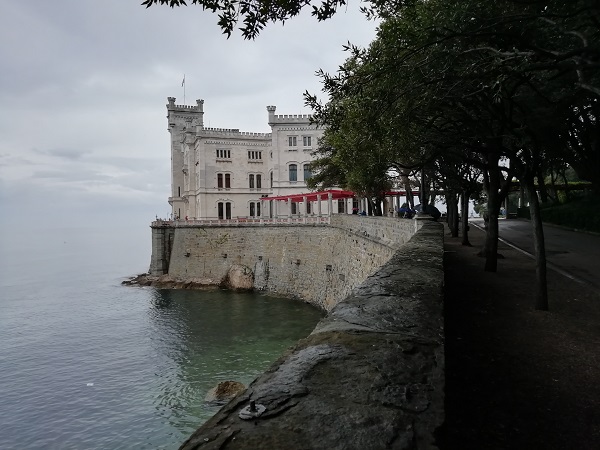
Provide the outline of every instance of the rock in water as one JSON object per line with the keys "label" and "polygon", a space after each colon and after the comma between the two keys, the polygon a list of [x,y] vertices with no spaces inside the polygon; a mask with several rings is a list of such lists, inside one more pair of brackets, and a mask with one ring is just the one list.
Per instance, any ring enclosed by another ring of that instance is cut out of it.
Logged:
{"label": "rock in water", "polygon": [[230,268],[224,280],[223,284],[226,288],[234,290],[252,290],[254,282],[254,275],[253,271],[249,267],[239,264],[233,264]]}
{"label": "rock in water", "polygon": [[239,382],[235,381],[224,381],[218,383],[215,387],[208,391],[205,397],[205,401],[210,402],[224,403],[235,397],[238,394],[246,389],[245,385]]}

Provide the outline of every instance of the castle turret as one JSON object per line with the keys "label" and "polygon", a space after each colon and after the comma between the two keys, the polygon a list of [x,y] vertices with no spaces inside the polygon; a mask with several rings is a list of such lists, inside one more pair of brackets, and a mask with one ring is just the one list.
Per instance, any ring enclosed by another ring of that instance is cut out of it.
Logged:
{"label": "castle turret", "polygon": [[196,100],[197,106],[197,110],[199,114],[196,116],[198,126],[202,127],[204,126],[203,121],[203,117],[204,113],[203,108],[204,100],[202,99],[198,99]]}
{"label": "castle turret", "polygon": [[268,113],[268,124],[271,125],[275,122],[274,121],[276,108],[276,106],[266,106]]}
{"label": "castle turret", "polygon": [[169,132],[171,133],[171,177],[172,191],[168,201],[172,206],[172,212],[173,216],[181,217],[186,215],[187,202],[190,189],[190,179],[189,177],[190,161],[189,149],[193,142],[195,131],[194,124],[203,126],[203,105],[204,101],[200,99],[196,100],[196,105],[176,105],[176,97],[167,97],[168,105],[167,103]]}

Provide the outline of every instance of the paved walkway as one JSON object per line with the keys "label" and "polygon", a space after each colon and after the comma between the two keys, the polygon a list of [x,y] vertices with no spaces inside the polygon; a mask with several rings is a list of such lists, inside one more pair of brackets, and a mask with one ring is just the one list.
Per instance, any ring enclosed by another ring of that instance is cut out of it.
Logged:
{"label": "paved walkway", "polygon": [[[445,276],[446,423],[443,450],[536,450],[598,450],[600,439],[600,328],[600,289],[573,282],[551,270],[548,275],[549,312],[534,310],[535,264],[533,259],[503,242],[499,243],[499,251],[505,258],[498,261],[498,272],[484,271],[484,259],[477,256],[484,243],[484,232],[472,226],[469,237],[473,247],[461,246],[461,238],[452,238],[447,230],[445,241]],[[555,241],[554,228],[547,227],[551,259],[557,262],[557,257],[584,260],[574,244],[565,244],[568,238]],[[521,226],[524,235],[530,225],[528,221],[508,220],[501,223],[501,235],[510,240],[519,235],[513,228]],[[596,255],[597,243],[593,236],[581,235],[590,244],[581,253]],[[598,271],[597,263],[589,262],[591,271]],[[525,238],[522,244],[526,248],[531,242]],[[551,255],[558,249],[568,252]],[[559,230],[558,235],[563,236],[565,230]]]}
{"label": "paved walkway", "polygon": [[[583,282],[600,291],[600,235],[579,232],[545,224],[544,230],[547,258],[550,268],[558,271],[576,281]],[[499,234],[501,239],[507,243],[514,246],[532,256],[534,255],[532,226],[529,220],[521,219],[500,219],[499,224]],[[471,219],[472,224],[479,227],[483,227],[483,219]]]}

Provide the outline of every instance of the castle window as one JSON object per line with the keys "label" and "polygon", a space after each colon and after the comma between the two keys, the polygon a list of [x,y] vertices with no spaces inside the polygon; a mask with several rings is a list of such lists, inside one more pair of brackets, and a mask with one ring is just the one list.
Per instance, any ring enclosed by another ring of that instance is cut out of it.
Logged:
{"label": "castle window", "polygon": [[221,189],[224,188],[229,189],[231,186],[231,175],[227,173],[223,174],[224,173],[218,173],[217,176],[217,188]]}
{"label": "castle window", "polygon": [[310,169],[310,164],[305,164],[303,165],[304,175],[304,179],[305,181],[312,177],[312,173]]}
{"label": "castle window", "polygon": [[218,210],[218,216],[219,220],[227,219],[227,220],[231,219],[231,203],[229,202],[220,202],[217,204]]}
{"label": "castle window", "polygon": [[288,136],[288,145],[289,147],[293,147],[297,146],[297,136]]}
{"label": "castle window", "polygon": [[271,170],[270,175],[270,186],[272,189],[273,185],[273,173]]}
{"label": "castle window", "polygon": [[249,149],[248,154],[248,159],[251,160],[261,160],[262,158],[262,151],[250,151]]}
{"label": "castle window", "polygon": [[231,157],[231,152],[230,150],[222,149],[217,149],[216,152],[216,158],[219,159],[230,159]]}
{"label": "castle window", "polygon": [[249,177],[249,188],[253,189],[254,187],[254,178],[255,180],[254,174],[250,174]]}
{"label": "castle window", "polygon": [[290,164],[289,167],[289,181],[297,181],[297,165],[295,164]]}
{"label": "castle window", "polygon": [[306,147],[311,147],[311,136],[303,136],[303,146]]}
{"label": "castle window", "polygon": [[260,202],[250,202],[249,205],[250,217],[260,217],[261,213],[261,207]]}
{"label": "castle window", "polygon": [[293,202],[291,202],[291,214],[294,215],[298,213],[297,210],[297,203]]}
{"label": "castle window", "polygon": [[261,189],[261,178],[262,178],[260,174],[257,174],[256,177],[256,187],[257,189]]}

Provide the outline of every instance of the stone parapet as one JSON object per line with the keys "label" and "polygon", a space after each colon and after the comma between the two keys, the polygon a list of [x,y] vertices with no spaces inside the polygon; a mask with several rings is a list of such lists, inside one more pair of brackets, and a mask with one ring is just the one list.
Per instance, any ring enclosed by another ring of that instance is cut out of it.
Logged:
{"label": "stone parapet", "polygon": [[200,428],[182,445],[181,450],[204,449],[343,449],[437,449],[436,432],[444,421],[443,264],[443,228],[439,223],[424,222],[416,235],[374,273],[331,310],[308,337],[302,340],[277,361],[244,392],[236,397]]}
{"label": "stone parapet", "polygon": [[340,214],[333,214],[330,223],[332,227],[348,230],[365,238],[376,241],[395,249],[399,248],[410,239],[422,224],[410,219],[392,219],[387,217],[367,216]]}

